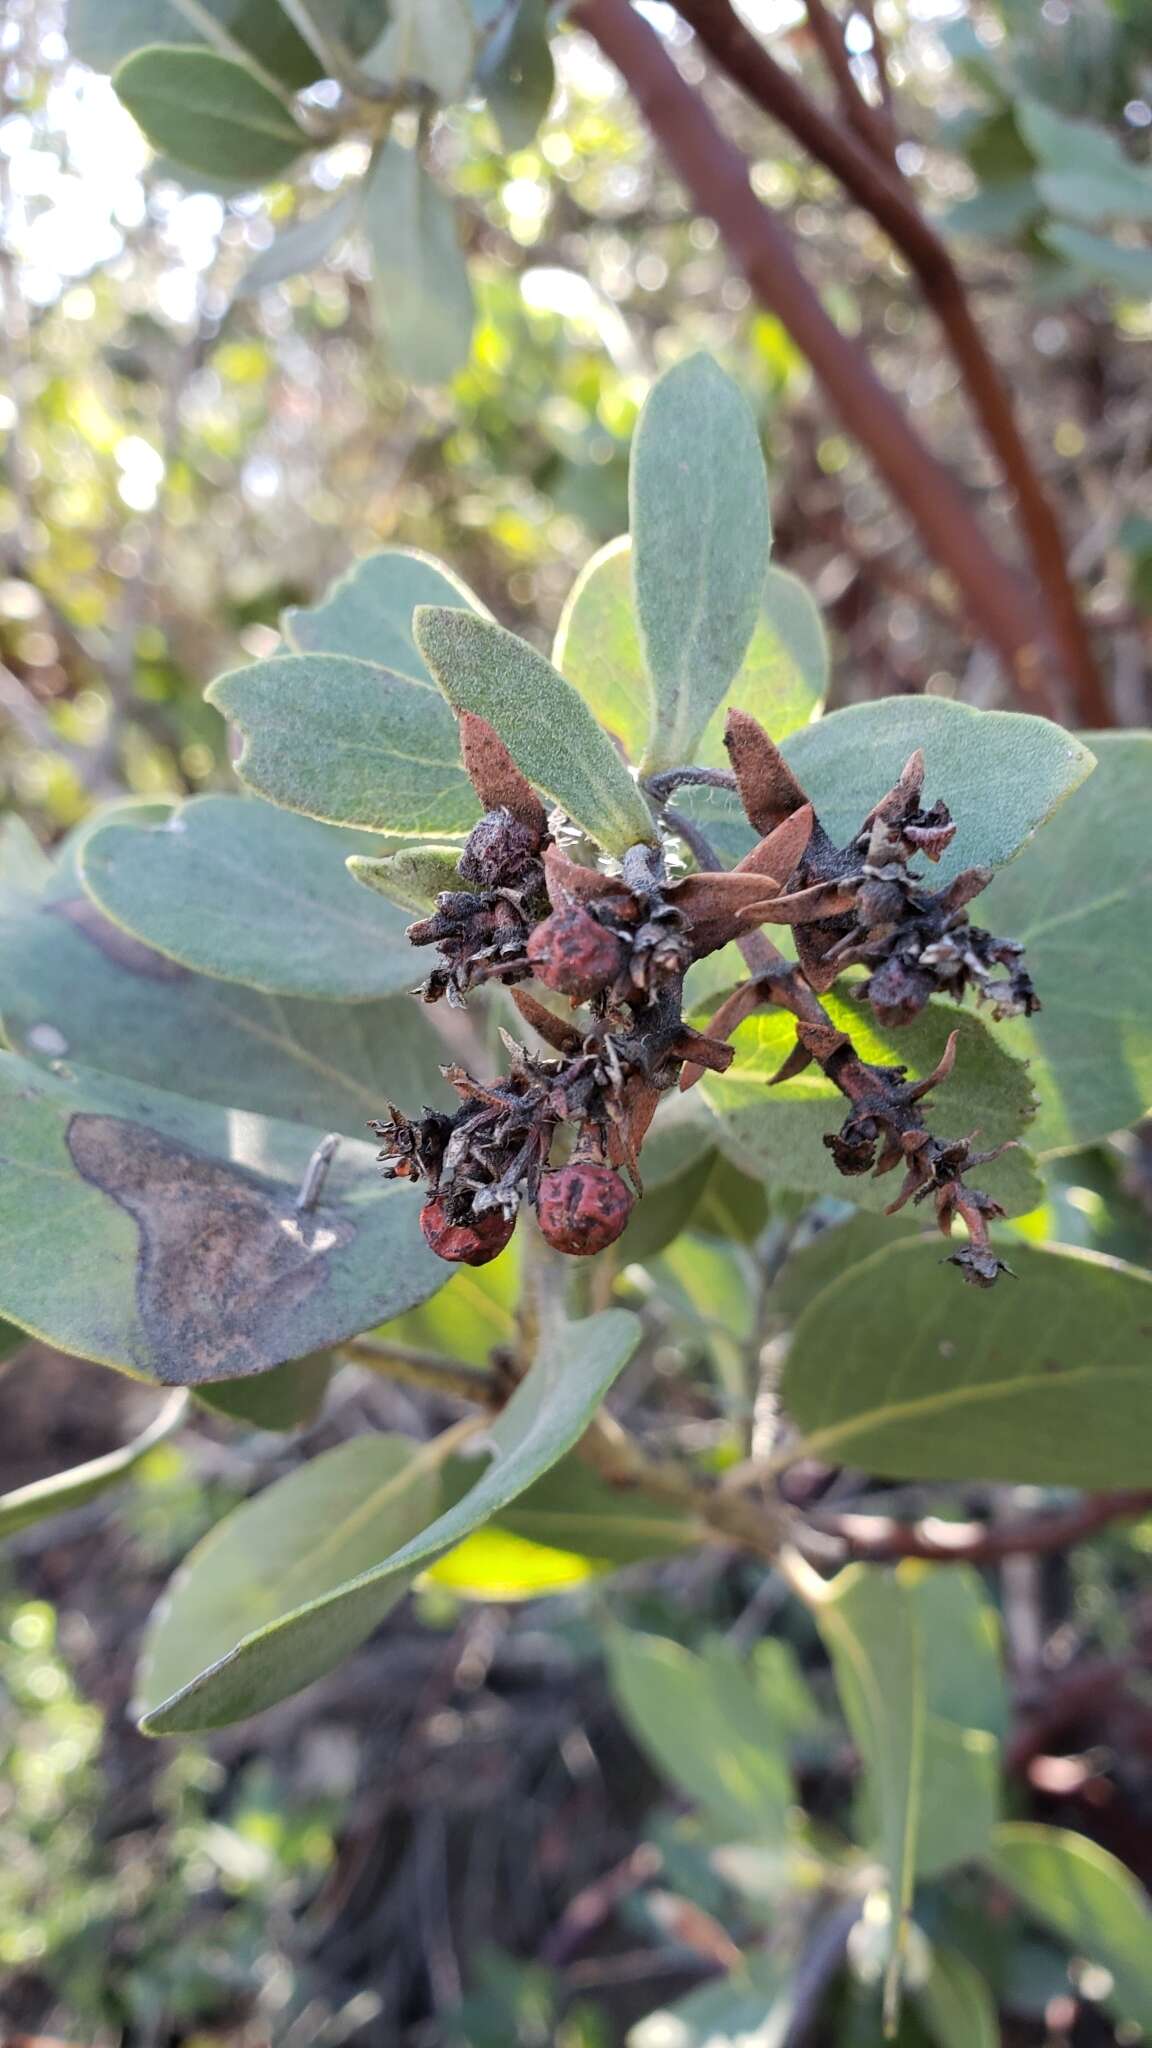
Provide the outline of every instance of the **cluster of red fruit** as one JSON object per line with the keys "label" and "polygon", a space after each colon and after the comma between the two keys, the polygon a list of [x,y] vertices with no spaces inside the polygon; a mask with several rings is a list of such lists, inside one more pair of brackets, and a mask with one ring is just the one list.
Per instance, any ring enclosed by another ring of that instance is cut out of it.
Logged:
{"label": "cluster of red fruit", "polygon": [[[925,1097],[952,1069],[954,1040],[933,1076],[913,1085],[904,1068],[867,1064],[818,1001],[847,966],[868,968],[857,992],[888,1027],[908,1023],[937,991],[959,998],[969,986],[1001,1016],[1039,1007],[1016,945],[970,926],[966,906],[991,878],[989,870],[969,869],[940,892],[927,891],[911,863],[938,860],[956,832],[945,804],[922,807],[923,757],[917,752],[847,844],[837,848],[769,736],[745,713],[731,712],[725,737],[733,773],[684,767],[644,784],[653,812],[652,842],[634,845],[611,875],[564,852],[542,804],[491,727],[468,713],[460,717],[463,760],[485,810],[457,863],[461,887],[440,894],[433,914],[408,929],[413,945],[435,945],[439,956],[420,993],[459,1006],[478,984],[500,984],[550,1053],[541,1055],[502,1033],[512,1056],[509,1075],[483,1085],[457,1066],[444,1069],[461,1100],[457,1111],[375,1124],[386,1174],[430,1183],[421,1221],[426,1240],[445,1259],[483,1265],[510,1242],[522,1204],[534,1207],[545,1240],[566,1254],[596,1254],[622,1236],[641,1185],[637,1158],[661,1094],[731,1064],[730,1033],[757,1008],[782,1007],[796,1019],[796,1043],[775,1080],[786,1080],[814,1061],[850,1105],[842,1129],[824,1140],[844,1174],[905,1172],[893,1209],[931,1198],[944,1235],[960,1217],[970,1242],[952,1256],[968,1281],[986,1287],[1005,1269],[987,1235],[1000,1206],[964,1181],[967,1170],[996,1155],[933,1136],[924,1122]],[[723,870],[702,834],[667,806],[678,787],[703,782],[733,789],[760,839],[734,870]],[[736,939],[751,970],[702,1033],[683,1019],[684,978],[692,963]],[[665,868],[664,833],[677,835],[699,862],[697,871],[670,880]],[[792,927],[798,958],[791,963],[759,928],[773,922]],[[565,998],[580,1017],[559,1016],[523,986],[530,980]],[[571,1134],[567,1160],[551,1163],[561,1132]]]}

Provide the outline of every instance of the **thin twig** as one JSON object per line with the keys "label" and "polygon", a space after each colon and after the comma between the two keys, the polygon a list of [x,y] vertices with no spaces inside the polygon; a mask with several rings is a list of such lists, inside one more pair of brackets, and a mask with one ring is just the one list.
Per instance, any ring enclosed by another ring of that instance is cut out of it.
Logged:
{"label": "thin twig", "polygon": [[[676,0],[677,10],[728,77],[834,175],[853,199],[868,211],[906,259],[938,319],[972,405],[1014,496],[1018,515],[1047,604],[1048,622],[1040,621],[1039,639],[1058,643],[1060,660],[1075,691],[1079,718],[1091,726],[1115,722],[1072,580],[1060,524],[1018,425],[1009,390],[972,313],[969,298],[946,243],[920,209],[909,184],[896,163],[868,148],[846,123],[832,119],[740,20],[727,0]],[[973,604],[972,590],[939,547],[935,551]],[[1042,679],[1021,673],[1021,686],[1043,701]]]}
{"label": "thin twig", "polygon": [[341,1354],[347,1360],[365,1365],[400,1383],[419,1387],[440,1395],[472,1402],[483,1407],[499,1407],[506,1397],[507,1388],[498,1373],[415,1347],[393,1342],[374,1342],[367,1338],[357,1338],[339,1346]]}
{"label": "thin twig", "polygon": [[883,163],[894,160],[896,138],[885,110],[871,104],[861,90],[852,68],[842,26],[822,0],[804,0],[809,26],[836,89],[843,117],[865,146]]}
{"label": "thin twig", "polygon": [[1053,1513],[1016,1518],[996,1523],[947,1521],[933,1516],[906,1524],[887,1516],[856,1513],[812,1513],[810,1525],[842,1541],[849,1558],[872,1562],[885,1562],[910,1557],[945,1562],[987,1564],[1018,1555],[1038,1556],[1064,1551],[1117,1521],[1136,1518],[1152,1512],[1152,1490],[1132,1490],[1085,1496],[1076,1506]]}

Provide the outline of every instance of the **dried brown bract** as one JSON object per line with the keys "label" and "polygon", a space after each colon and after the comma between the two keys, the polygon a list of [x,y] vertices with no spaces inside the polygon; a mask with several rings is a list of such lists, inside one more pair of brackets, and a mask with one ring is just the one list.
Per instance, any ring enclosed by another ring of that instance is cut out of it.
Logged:
{"label": "dried brown bract", "polygon": [[[444,1257],[481,1263],[507,1243],[522,1204],[535,1206],[544,1236],[557,1248],[580,1256],[607,1248],[624,1231],[640,1181],[640,1149],[662,1092],[731,1063],[731,1032],[759,1007],[784,1008],[796,1018],[796,1043],[774,1081],[783,1082],[816,1062],[850,1105],[844,1122],[824,1139],[840,1173],[903,1175],[889,1211],[931,1200],[944,1235],[961,1219],[969,1242],[950,1256],[968,1282],[985,1288],[1007,1269],[990,1244],[988,1227],[1003,1211],[965,1176],[998,1154],[931,1133],[926,1098],[946,1082],[956,1057],[955,1033],[934,1073],[912,1082],[904,1067],[865,1063],[818,999],[849,966],[869,970],[855,990],[886,1026],[908,1023],[936,992],[960,998],[971,987],[997,1018],[1039,1007],[1018,946],[970,924],[967,906],[990,880],[989,870],[969,869],[935,892],[914,862],[937,862],[956,834],[945,802],[923,803],[925,760],[918,750],[845,846],[836,846],[772,740],[747,713],[733,711],[725,735],[734,775],[690,767],[665,772],[645,786],[655,809],[696,853],[697,871],[670,879],[661,849],[637,844],[612,875],[572,857],[551,835],[544,808],[491,728],[478,719],[461,719],[463,758],[485,809],[458,864],[467,888],[440,896],[435,913],[409,930],[414,945],[436,944],[441,958],[421,992],[462,1004],[469,989],[500,981],[548,1051],[538,1053],[504,1035],[511,1058],[508,1074],[488,1085],[455,1066],[444,1070],[459,1098],[458,1111],[411,1121],[398,1111],[376,1129],[387,1174],[430,1182],[424,1233]],[[699,833],[666,806],[685,782],[735,786],[760,840],[734,871],[722,870]],[[733,940],[744,943],[754,970],[724,1001],[706,1034],[692,1029],[682,1013],[687,968]],[[768,923],[792,926],[799,960],[788,962],[758,929]],[[569,1002],[572,1018],[558,1015],[521,985],[530,978]],[[571,1135],[558,1163],[551,1158],[562,1128]]]}

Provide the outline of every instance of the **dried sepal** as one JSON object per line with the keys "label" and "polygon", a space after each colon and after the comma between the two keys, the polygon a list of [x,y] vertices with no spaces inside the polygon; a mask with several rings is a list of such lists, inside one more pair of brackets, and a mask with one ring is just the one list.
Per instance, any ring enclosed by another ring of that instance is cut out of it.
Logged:
{"label": "dried sepal", "polygon": [[504,743],[489,722],[470,712],[462,711],[457,716],[463,765],[485,811],[505,810],[534,836],[536,851],[543,845],[548,833],[547,817],[543,804],[516,764]]}
{"label": "dried sepal", "polygon": [[778,876],[782,885],[791,877],[807,850],[813,831],[815,819],[811,803],[805,802],[762,838],[755,847],[739,861],[733,872]]}
{"label": "dried sepal", "polygon": [[774,743],[758,721],[742,711],[732,708],[727,715],[724,742],[736,780],[742,805],[751,824],[760,834],[770,834],[789,817],[808,803],[806,795]]}

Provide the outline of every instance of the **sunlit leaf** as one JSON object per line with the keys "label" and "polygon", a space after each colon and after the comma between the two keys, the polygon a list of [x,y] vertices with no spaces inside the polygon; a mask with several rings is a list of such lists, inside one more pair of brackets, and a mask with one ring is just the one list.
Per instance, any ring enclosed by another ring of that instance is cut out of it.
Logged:
{"label": "sunlit leaf", "polygon": [[116,92],[154,146],[193,170],[260,184],[283,173],[311,143],[283,101],[243,65],[207,49],[159,47],[141,50],[119,66],[113,77]]}
{"label": "sunlit leaf", "polygon": [[630,519],[636,610],[652,688],[654,719],[646,763],[651,770],[691,761],[702,732],[745,658],[759,612],[772,539],[766,478],[755,419],[741,391],[708,355],[696,354],[668,371],[654,384],[640,416],[632,446],[630,477]]}
{"label": "sunlit leaf", "polygon": [[608,851],[621,856],[629,846],[655,838],[655,827],[643,797],[605,732],[598,726],[580,697],[533,647],[495,624],[461,610],[421,606],[414,621],[418,645],[453,709],[477,713],[495,728],[523,773]]}
{"label": "sunlit leaf", "polygon": [[[600,723],[619,740],[629,758],[639,760],[647,745],[652,719],[652,695],[639,636],[632,588],[631,543],[626,536],[605,546],[584,568],[566,602],[553,649],[554,664],[579,691]],[[726,704],[734,704],[754,715],[778,741],[808,722],[827,688],[828,648],[820,616],[806,587],[788,571],[768,566],[758,618],[742,663],[706,729],[694,757],[705,763],[727,767],[722,738]]]}
{"label": "sunlit leaf", "polygon": [[468,831],[478,815],[479,805],[461,766],[456,721],[433,684],[362,659],[311,653],[270,658],[224,675],[211,685],[206,696],[239,730],[245,740],[236,769],[250,787],[273,802],[325,822],[411,836]]}
{"label": "sunlit leaf", "polygon": [[[768,1176],[773,1184],[847,1200],[872,1211],[883,1210],[895,1197],[902,1177],[899,1172],[879,1178],[841,1175],[822,1139],[841,1126],[849,1106],[816,1065],[776,1087],[768,1085],[795,1044],[795,1022],[783,1011],[771,1010],[754,1015],[733,1034],[738,1057],[725,1076],[708,1075],[701,1085],[717,1117],[717,1139],[746,1172]],[[836,1026],[849,1033],[862,1058],[880,1064],[904,1064],[912,1076],[924,1076],[934,1069],[953,1029],[959,1033],[956,1067],[932,1099],[931,1128],[960,1138],[978,1127],[982,1149],[1015,1139],[1029,1143],[1034,1102],[1032,1076],[1026,1065],[1003,1048],[995,1031],[974,1012],[934,1002],[912,1023],[897,1030],[878,1026],[866,1008],[835,993],[822,1000]],[[1041,1185],[1026,1151],[1018,1148],[979,1170],[979,1181],[1012,1213],[1026,1213],[1041,1197]]]}

